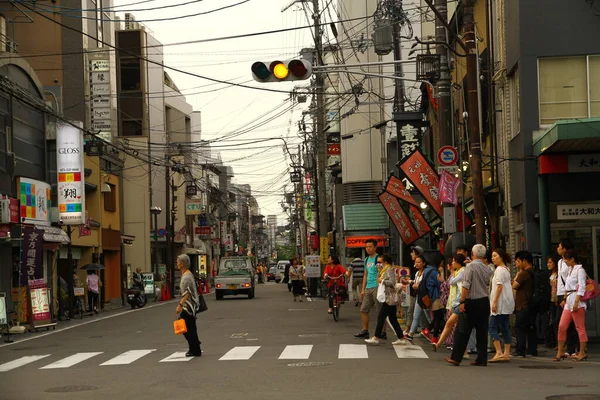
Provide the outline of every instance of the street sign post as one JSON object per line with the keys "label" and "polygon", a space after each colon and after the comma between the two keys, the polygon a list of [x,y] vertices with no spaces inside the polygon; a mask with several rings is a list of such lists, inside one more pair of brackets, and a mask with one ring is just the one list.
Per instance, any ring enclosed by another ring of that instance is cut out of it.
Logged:
{"label": "street sign post", "polygon": [[443,146],[438,150],[437,157],[438,161],[441,166],[451,166],[457,163],[458,157],[458,153],[455,147],[449,146]]}

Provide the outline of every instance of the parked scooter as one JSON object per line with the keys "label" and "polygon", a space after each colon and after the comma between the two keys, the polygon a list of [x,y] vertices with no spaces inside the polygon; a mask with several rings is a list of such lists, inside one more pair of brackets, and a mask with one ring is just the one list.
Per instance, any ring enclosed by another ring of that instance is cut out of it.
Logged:
{"label": "parked scooter", "polygon": [[138,267],[133,275],[133,283],[132,287],[128,289],[127,294],[129,304],[133,310],[136,306],[141,308],[146,305],[147,300],[146,295],[144,289],[143,281],[141,273],[141,268]]}

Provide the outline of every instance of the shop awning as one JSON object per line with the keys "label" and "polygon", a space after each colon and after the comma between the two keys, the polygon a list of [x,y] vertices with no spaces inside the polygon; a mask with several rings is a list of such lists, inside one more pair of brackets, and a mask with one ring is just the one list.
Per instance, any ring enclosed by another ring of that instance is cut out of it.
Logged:
{"label": "shop awning", "polygon": [[543,154],[572,153],[587,153],[600,152],[600,118],[589,118],[586,119],[559,120],[551,126],[545,131],[534,132],[533,145],[534,155],[539,156]]}
{"label": "shop awning", "polygon": [[67,244],[70,242],[69,238],[66,232],[65,232],[60,228],[48,226],[40,226],[36,225],[36,228],[44,231],[43,236],[44,241],[49,242]]}

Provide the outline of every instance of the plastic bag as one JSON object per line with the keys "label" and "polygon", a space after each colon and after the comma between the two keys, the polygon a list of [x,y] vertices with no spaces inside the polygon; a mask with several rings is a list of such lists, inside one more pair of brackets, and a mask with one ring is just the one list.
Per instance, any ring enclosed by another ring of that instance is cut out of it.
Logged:
{"label": "plastic bag", "polygon": [[186,325],[185,320],[180,318],[180,319],[175,320],[173,323],[174,329],[174,333],[177,334],[183,334],[187,332],[187,328]]}

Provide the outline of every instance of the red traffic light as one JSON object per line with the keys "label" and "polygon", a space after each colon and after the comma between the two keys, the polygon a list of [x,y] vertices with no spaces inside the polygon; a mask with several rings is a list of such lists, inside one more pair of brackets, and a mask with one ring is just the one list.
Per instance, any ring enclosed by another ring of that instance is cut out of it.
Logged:
{"label": "red traffic light", "polygon": [[[306,79],[306,75],[311,73],[312,68],[309,69],[310,64],[303,60],[294,59],[288,63],[288,68],[295,77],[299,79]],[[305,65],[305,63],[308,64],[309,65]]]}

